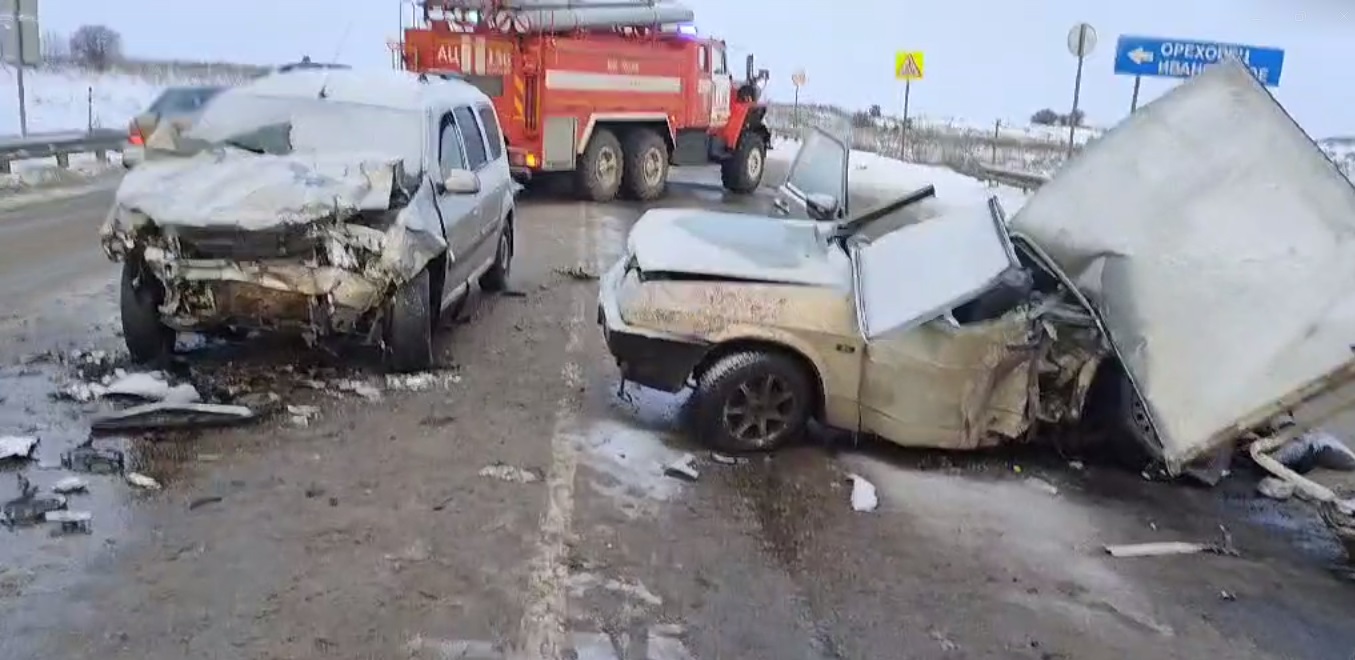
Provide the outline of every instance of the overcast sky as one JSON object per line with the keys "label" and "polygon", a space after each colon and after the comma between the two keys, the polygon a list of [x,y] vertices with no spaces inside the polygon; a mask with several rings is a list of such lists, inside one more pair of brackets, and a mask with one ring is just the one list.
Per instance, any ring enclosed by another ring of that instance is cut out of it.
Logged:
{"label": "overcast sky", "polygon": [[[772,98],[791,99],[790,73],[803,66],[809,79],[801,98],[863,108],[873,103],[898,110],[902,86],[893,79],[893,55],[898,49],[926,52],[926,79],[912,86],[913,113],[989,122],[998,118],[1023,121],[1041,107],[1070,108],[1076,62],[1065,46],[1067,31],[1078,21],[1090,22],[1099,33],[1100,43],[1085,65],[1082,105],[1094,125],[1112,124],[1128,111],[1133,79],[1112,75],[1114,42],[1119,33],[1191,38],[1284,48],[1286,59],[1277,96],[1314,137],[1355,134],[1355,3],[1337,0],[1151,0],[1091,2],[1080,0],[685,0],[696,11],[699,30],[728,40],[738,58],[751,51],[772,74]],[[272,63],[295,60],[304,54],[366,67],[391,66],[386,41],[397,36],[400,14],[397,0],[229,0],[218,2],[171,0],[41,0],[44,29],[68,33],[83,23],[102,23],[120,31],[128,53],[143,56]],[[1163,80],[1144,80],[1144,99],[1158,95],[1174,83]]]}

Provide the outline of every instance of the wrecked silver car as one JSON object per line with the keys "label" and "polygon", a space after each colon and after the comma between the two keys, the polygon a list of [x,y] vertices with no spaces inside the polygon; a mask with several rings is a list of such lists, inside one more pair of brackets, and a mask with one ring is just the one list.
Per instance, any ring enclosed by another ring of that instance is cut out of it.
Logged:
{"label": "wrecked silver car", "polygon": [[468,83],[397,72],[336,71],[281,72],[220,93],[187,133],[149,138],[147,164],[130,172],[122,182],[100,237],[110,258],[123,262],[121,312],[125,341],[135,360],[150,361],[170,351],[175,331],[213,332],[225,329],[253,329],[295,332],[314,338],[336,334],[353,335],[383,346],[394,370],[426,369],[433,362],[432,333],[441,311],[462,302],[473,281],[490,292],[505,289],[513,255],[514,194],[502,135],[489,99]]}
{"label": "wrecked silver car", "polygon": [[932,196],[930,188],[845,221],[847,146],[823,132],[806,138],[777,206],[798,205],[790,219],[672,209],[650,211],[633,226],[626,256],[602,277],[598,320],[626,379],[671,392],[693,384],[694,421],[703,440],[731,450],[768,450],[801,435],[810,419],[909,446],[968,449],[1030,438],[1037,427],[1092,423],[1162,464],[1173,475],[1290,408],[1352,379],[1355,314],[1349,287],[1355,276],[1355,189],[1240,64],[1213,67],[1135,114],[1073,160],[1009,222],[995,199],[982,206],[949,205],[939,216],[879,231],[879,222]]}

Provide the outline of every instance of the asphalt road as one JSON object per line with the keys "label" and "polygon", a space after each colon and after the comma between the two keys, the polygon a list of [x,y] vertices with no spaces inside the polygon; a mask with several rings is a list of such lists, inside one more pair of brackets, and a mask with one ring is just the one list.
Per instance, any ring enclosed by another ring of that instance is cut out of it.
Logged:
{"label": "asphalt road", "polygon": [[[16,529],[0,542],[0,658],[530,658],[637,659],[1038,658],[1348,658],[1355,647],[1351,586],[1329,570],[1340,550],[1301,504],[1256,500],[1245,477],[1214,490],[1156,483],[1096,465],[1076,469],[1049,452],[1028,451],[962,456],[815,443],[737,465],[718,464],[681,434],[677,398],[630,389],[623,394],[594,322],[596,285],[569,272],[598,270],[616,258],[639,205],[524,201],[511,297],[479,299],[461,322],[449,320],[439,343],[444,382],[421,391],[385,386],[375,401],[333,384],[350,377],[385,385],[362,352],[332,355],[271,341],[189,353],[187,366],[198,380],[320,408],[319,416],[303,427],[286,416],[239,429],[97,440],[126,451],[133,468],[162,482],[160,491],[138,491],[114,476],[91,476],[91,494],[72,497],[72,506],[95,514],[92,535],[52,536],[43,528]],[[61,452],[86,439],[89,417],[108,404],[53,401],[50,395],[73,377],[70,350],[118,350],[113,275],[94,241],[111,193],[105,188],[0,207],[0,431],[39,434],[39,464],[23,472],[43,486],[69,474],[55,465]],[[1227,526],[1241,555],[1112,559],[1101,550],[1105,543],[1218,540],[1218,525]],[[766,200],[729,198],[707,185],[675,185],[666,204],[756,211]],[[864,474],[880,488],[881,509],[869,514],[850,510],[848,473]],[[690,483],[663,476],[659,465],[687,450],[698,455],[701,477]],[[532,476],[515,481],[480,474],[488,465],[519,469]],[[13,496],[9,475],[0,473],[0,500]]]}

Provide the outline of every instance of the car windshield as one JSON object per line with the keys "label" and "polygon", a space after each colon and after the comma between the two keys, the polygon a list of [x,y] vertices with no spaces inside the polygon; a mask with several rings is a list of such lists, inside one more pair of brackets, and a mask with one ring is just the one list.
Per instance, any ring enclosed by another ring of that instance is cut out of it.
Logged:
{"label": "car windshield", "polygon": [[219,87],[185,87],[185,88],[169,88],[155,100],[148,109],[149,112],[162,115],[180,115],[196,113],[202,110],[205,105],[223,89]]}
{"label": "car windshield", "polygon": [[272,154],[349,152],[390,156],[404,159],[407,169],[413,170],[422,160],[425,138],[422,114],[417,111],[318,98],[260,96],[237,89],[222,94],[210,104],[186,137],[212,144],[227,144],[255,152]]}

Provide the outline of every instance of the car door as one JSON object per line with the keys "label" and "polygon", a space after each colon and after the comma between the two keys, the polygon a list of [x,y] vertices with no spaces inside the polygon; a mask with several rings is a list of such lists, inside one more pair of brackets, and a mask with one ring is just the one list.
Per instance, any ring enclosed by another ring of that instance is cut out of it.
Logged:
{"label": "car door", "polygon": [[[474,267],[472,258],[482,224],[481,203],[481,193],[469,194],[453,193],[439,187],[437,199],[438,208],[445,228],[449,254],[447,261],[448,273],[444,293],[449,296],[456,294],[458,287],[469,278]],[[454,111],[443,114],[440,120],[439,141],[439,167],[442,181],[454,170],[472,170],[472,163],[468,156],[463,130],[459,124],[464,120]],[[478,135],[478,130],[472,126],[473,135]]]}
{"label": "car door", "polygon": [[852,246],[857,316],[866,344],[859,400],[862,429],[903,445],[962,449],[984,445],[993,434],[1017,435],[1027,427],[1027,399],[1035,354],[1030,317],[1024,305],[1012,305],[1010,310],[990,319],[960,324],[951,312],[960,305],[997,291],[1000,281],[1020,268],[1002,219],[991,207],[966,209],[899,228],[870,243]]}
{"label": "car door", "polygon": [[776,215],[804,219],[837,220],[845,218],[848,212],[848,166],[850,149],[847,143],[818,128],[814,128],[805,134],[803,142],[787,173],[787,179],[777,190],[773,204]]}
{"label": "car door", "polygon": [[502,148],[498,150],[499,158],[491,158],[491,151],[475,107],[467,105],[455,108],[453,112],[466,154],[467,168],[476,174],[480,182],[480,189],[477,195],[477,210],[472,225],[465,228],[470,236],[466,262],[467,272],[458,274],[458,282],[471,277],[492,258],[496,247],[494,230],[501,219],[498,192],[503,185],[498,167],[502,158]]}
{"label": "car door", "polygon": [[[487,210],[484,227],[486,239],[492,248],[497,248],[496,238],[502,230],[513,206],[515,184],[512,177],[501,129],[494,108],[489,103],[478,105],[476,110],[488,149],[488,162],[481,172],[482,189],[486,196],[485,206]],[[494,254],[491,248],[490,257]]]}

